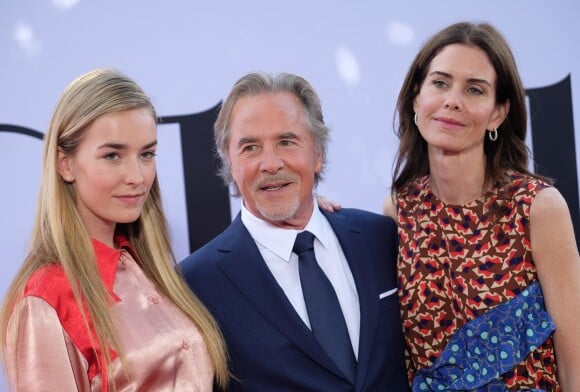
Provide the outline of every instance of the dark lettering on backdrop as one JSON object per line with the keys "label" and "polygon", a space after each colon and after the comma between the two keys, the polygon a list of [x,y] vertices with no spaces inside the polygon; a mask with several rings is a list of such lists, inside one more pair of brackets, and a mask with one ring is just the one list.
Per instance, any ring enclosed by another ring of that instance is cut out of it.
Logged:
{"label": "dark lettering on backdrop", "polygon": [[529,100],[529,108],[532,132],[532,143],[535,165],[535,172],[555,179],[555,185],[565,198],[570,210],[574,227],[577,244],[580,245],[580,214],[575,145],[570,74],[567,77],[554,85],[526,90]]}
{"label": "dark lettering on backdrop", "polygon": [[21,134],[29,136],[40,139],[42,140],[44,135],[42,133],[32,129],[20,126],[9,124],[0,124],[0,132],[5,132],[12,133]]}
{"label": "dark lettering on backdrop", "polygon": [[[182,150],[190,251],[194,251],[205,244],[229,225],[231,221],[229,190],[217,175],[219,160],[215,154],[213,138],[213,127],[220,103],[207,111],[188,115],[164,116],[159,118],[160,125],[175,123],[179,124]],[[555,179],[555,184],[566,200],[571,212],[577,243],[580,244],[580,215],[578,181],[576,161],[570,75],[554,85],[526,90],[529,99],[533,149],[536,172]],[[0,124],[0,132],[10,132],[42,139],[44,135],[37,131],[16,125]]]}
{"label": "dark lettering on backdrop", "polygon": [[189,245],[192,252],[208,242],[230,224],[231,220],[229,190],[217,175],[219,161],[214,152],[213,125],[217,117],[219,104],[206,111],[190,115],[174,116],[164,116],[159,118],[159,124],[179,123],[180,131],[183,161],[189,236]]}

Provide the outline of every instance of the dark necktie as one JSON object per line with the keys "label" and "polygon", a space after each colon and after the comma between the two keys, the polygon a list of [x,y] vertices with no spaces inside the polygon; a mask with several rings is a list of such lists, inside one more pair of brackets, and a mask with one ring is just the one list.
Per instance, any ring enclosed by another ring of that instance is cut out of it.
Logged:
{"label": "dark necktie", "polygon": [[355,379],[356,361],[343,314],[336,294],[329,280],[320,267],[315,257],[313,243],[314,237],[312,233],[305,231],[298,234],[292,251],[299,255],[299,271],[303,294],[313,334],[330,357],[349,380],[354,384]]}

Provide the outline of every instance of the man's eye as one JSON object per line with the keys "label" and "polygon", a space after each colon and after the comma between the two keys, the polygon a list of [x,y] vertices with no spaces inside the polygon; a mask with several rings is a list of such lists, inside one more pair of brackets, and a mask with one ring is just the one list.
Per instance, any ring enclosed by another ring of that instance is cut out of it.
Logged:
{"label": "man's eye", "polygon": [[295,143],[291,140],[281,140],[280,143],[281,146],[290,146],[294,144]]}
{"label": "man's eye", "polygon": [[257,146],[255,145],[247,145],[242,148],[243,153],[244,152],[251,152],[256,150],[257,148]]}

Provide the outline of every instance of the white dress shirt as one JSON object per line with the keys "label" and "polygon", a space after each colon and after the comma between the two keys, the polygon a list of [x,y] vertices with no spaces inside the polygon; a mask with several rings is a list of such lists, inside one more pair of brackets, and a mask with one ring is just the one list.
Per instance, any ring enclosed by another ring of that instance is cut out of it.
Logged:
{"label": "white dress shirt", "polygon": [[[241,220],[254,240],[266,264],[294,308],[306,325],[310,328],[310,324],[299,277],[298,257],[292,250],[297,234],[303,230],[285,229],[272,225],[253,215],[250,211],[246,209],[242,201],[241,212]],[[315,200],[314,211],[304,230],[310,231],[315,237],[314,248],[316,258],[321,268],[327,276],[335,290],[345,319],[354,353],[358,360],[358,353],[360,329],[360,311],[358,295],[353,277],[347,261],[337,238],[329,222],[320,211]]]}

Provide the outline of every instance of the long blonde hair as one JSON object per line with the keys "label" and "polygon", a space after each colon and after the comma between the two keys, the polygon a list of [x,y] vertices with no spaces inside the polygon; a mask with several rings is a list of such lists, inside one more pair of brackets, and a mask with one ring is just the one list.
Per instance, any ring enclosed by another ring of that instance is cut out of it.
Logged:
{"label": "long blonde hair", "polygon": [[[106,364],[111,361],[109,349],[116,351],[123,357],[109,310],[110,298],[98,272],[93,248],[88,233],[76,207],[74,187],[63,180],[57,172],[57,150],[61,149],[68,154],[73,154],[82,140],[86,129],[95,119],[105,114],[125,110],[147,108],[156,119],[155,110],[149,98],[135,82],[117,71],[102,69],[96,69],[77,78],[64,90],[55,108],[44,143],[43,162],[43,171],[29,253],[7,291],[0,316],[0,347],[4,361],[6,353],[6,333],[11,312],[16,302],[22,298],[24,287],[33,273],[48,264],[57,264],[61,266],[70,284],[88,329],[88,316],[92,322],[96,336],[97,346],[102,348],[104,363],[98,363],[106,379]],[[157,288],[192,320],[202,334],[214,366],[216,384],[225,390],[228,382],[227,355],[223,338],[213,317],[189,289],[175,271],[175,258],[171,250],[167,224],[162,205],[159,183],[156,177],[138,221],[126,224],[117,224],[117,230],[126,236],[135,250],[146,276],[156,284]]]}

